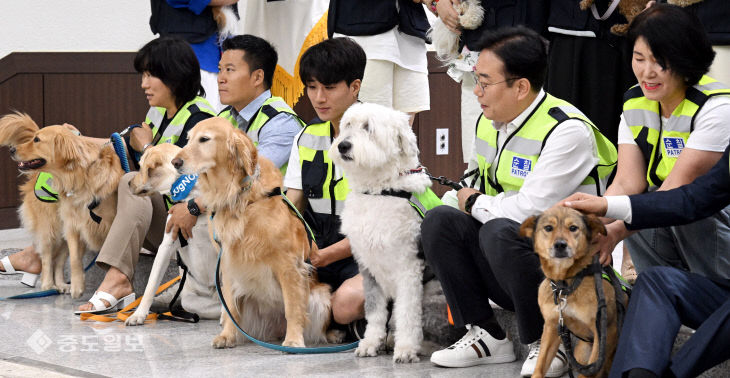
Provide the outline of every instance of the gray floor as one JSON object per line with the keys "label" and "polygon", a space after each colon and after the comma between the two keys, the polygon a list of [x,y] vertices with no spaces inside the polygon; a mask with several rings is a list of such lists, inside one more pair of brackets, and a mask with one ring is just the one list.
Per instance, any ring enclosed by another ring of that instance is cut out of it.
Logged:
{"label": "gray floor", "polygon": [[[520,362],[460,369],[439,368],[430,363],[426,355],[419,364],[395,365],[389,355],[372,358],[357,358],[350,352],[322,355],[289,355],[250,344],[227,350],[214,350],[209,344],[220,329],[216,321],[202,321],[195,325],[162,321],[139,327],[126,327],[120,323],[82,322],[71,311],[83,301],[64,296],[18,300],[0,300],[0,328],[4,334],[0,354],[0,377],[6,377],[124,376],[325,376],[337,377],[352,376],[378,377],[385,376],[408,377],[470,377],[479,376],[502,377],[518,377],[521,366]],[[28,234],[20,230],[0,231],[0,249],[21,248],[29,243]],[[19,283],[20,276],[0,276],[0,298],[31,291]]]}

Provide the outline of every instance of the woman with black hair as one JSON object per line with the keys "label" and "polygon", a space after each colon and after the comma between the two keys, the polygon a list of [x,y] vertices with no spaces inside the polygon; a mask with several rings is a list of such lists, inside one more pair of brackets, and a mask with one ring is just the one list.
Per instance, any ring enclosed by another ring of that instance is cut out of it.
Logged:
{"label": "woman with black hair", "polygon": [[[165,143],[173,143],[181,147],[187,143],[187,132],[200,121],[217,115],[211,105],[203,98],[204,92],[200,80],[200,67],[192,49],[184,40],[168,37],[161,37],[150,42],[140,49],[134,60],[135,69],[142,74],[141,86],[151,107],[147,114],[145,122],[139,127],[132,129],[126,143],[136,166],[139,157],[150,146]],[[97,313],[107,311],[134,298],[132,279],[142,245],[154,251],[162,240],[166,225],[177,235],[178,228],[187,239],[198,218],[185,203],[173,205],[169,210],[170,221],[165,224],[168,211],[162,196],[156,193],[148,197],[134,195],[129,188],[129,182],[138,172],[131,172],[124,175],[118,186],[118,198],[117,213],[109,233],[95,262],[107,272],[103,281],[88,303],[82,305],[76,313],[87,312]]]}
{"label": "woman with black hair", "polygon": [[[619,129],[618,166],[616,176],[604,195],[628,195],[657,190],[668,190],[689,183],[706,172],[719,160],[728,144],[727,123],[730,119],[730,88],[706,75],[715,55],[709,40],[696,17],[676,6],[660,4],[649,8],[636,17],[630,26],[628,37],[633,48],[632,67],[639,84],[626,91]],[[697,273],[712,279],[730,279],[730,259],[721,258],[730,250],[730,208],[726,208],[708,218],[683,226],[648,229],[631,234],[620,220],[607,225],[608,236],[601,241],[601,262],[607,263],[616,244],[623,239],[639,273],[652,265],[672,266]]]}

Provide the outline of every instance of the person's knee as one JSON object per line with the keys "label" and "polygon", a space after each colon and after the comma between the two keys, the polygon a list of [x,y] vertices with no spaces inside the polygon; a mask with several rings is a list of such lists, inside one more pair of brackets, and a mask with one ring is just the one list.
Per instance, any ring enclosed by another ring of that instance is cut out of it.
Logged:
{"label": "person's knee", "polygon": [[506,218],[498,218],[487,221],[479,230],[479,245],[483,251],[489,251],[488,256],[501,259],[502,255],[507,258],[509,257],[509,249],[501,247],[515,242],[522,237],[516,232],[515,222]]}
{"label": "person's knee", "polygon": [[683,272],[675,268],[663,266],[651,266],[639,274],[634,289],[640,291],[650,287],[654,288],[668,286],[666,284],[684,281]]}
{"label": "person's knee", "polygon": [[459,217],[465,216],[465,214],[458,210],[449,206],[441,205],[428,211],[421,225],[421,238],[424,251],[428,259],[429,254],[432,252],[433,248],[429,248],[433,243],[441,238],[445,233],[452,234],[458,231],[453,229],[453,225],[457,224],[456,222]]}
{"label": "person's knee", "polygon": [[364,316],[364,293],[361,283],[359,286],[350,284],[346,281],[333,293],[331,301],[333,318],[336,323],[343,324],[347,324]]}

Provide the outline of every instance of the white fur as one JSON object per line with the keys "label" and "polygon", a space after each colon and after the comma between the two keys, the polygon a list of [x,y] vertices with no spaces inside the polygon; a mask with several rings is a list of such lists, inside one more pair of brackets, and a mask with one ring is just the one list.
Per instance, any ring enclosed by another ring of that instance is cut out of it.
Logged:
{"label": "white fur", "polygon": [[[386,338],[387,300],[394,299],[395,339],[394,362],[417,362],[422,340],[421,308],[423,261],[417,257],[421,218],[406,200],[398,197],[368,194],[390,189],[411,192],[422,192],[432,185],[426,173],[404,174],[419,166],[416,138],[409,125],[406,114],[376,104],[354,104],[344,115],[340,124],[340,132],[329,151],[331,159],[344,170],[350,188],[341,217],[342,223],[341,231],[347,236],[364,280],[366,318],[368,322],[364,337],[355,353],[359,356],[375,356]],[[341,151],[343,141],[351,145],[349,150]]]}
{"label": "white fur", "polygon": [[218,34],[219,32],[219,42],[221,42],[228,38],[238,34],[238,20],[233,10],[233,6],[224,6],[220,8],[225,18],[225,25],[219,27]]}
{"label": "white fur", "polygon": [[[428,34],[432,41],[432,44],[440,60],[447,63],[457,58],[459,54],[458,50],[460,35],[453,32],[447,28],[439,17],[434,23]],[[462,28],[471,30],[479,27],[482,23],[484,15],[484,11],[476,0],[464,0],[453,8],[460,14],[459,19],[459,23]]]}

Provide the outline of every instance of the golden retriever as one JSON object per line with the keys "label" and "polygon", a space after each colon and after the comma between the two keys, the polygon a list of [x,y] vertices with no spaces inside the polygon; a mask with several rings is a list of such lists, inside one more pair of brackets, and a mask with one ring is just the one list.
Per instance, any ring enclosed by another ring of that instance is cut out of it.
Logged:
{"label": "golden retriever", "polygon": [[[309,243],[304,225],[278,195],[270,196],[271,191],[282,186],[282,177],[278,169],[269,160],[259,157],[252,141],[241,131],[232,127],[225,119],[216,117],[198,123],[189,133],[189,142],[172,162],[181,174],[199,174],[197,186],[207,210],[215,215],[209,226],[222,245],[221,270],[222,292],[235,320],[254,337],[268,339],[281,337],[285,326],[284,346],[303,347],[308,343],[326,341],[326,330],[330,317],[330,289],[328,285],[318,283],[312,272],[312,268],[306,261],[314,245]],[[237,339],[237,330],[228,316],[224,316],[223,330],[213,341],[214,348],[235,347]]]}
{"label": "golden retriever", "polygon": [[[18,210],[22,226],[29,231],[33,238],[33,245],[36,252],[40,255],[42,264],[41,279],[41,290],[56,289],[63,293],[69,292],[70,286],[64,281],[63,270],[68,252],[62,233],[62,223],[59,213],[59,207],[57,202],[44,202],[37,199],[34,192],[35,186],[39,173],[35,171],[27,172],[21,171],[28,179],[19,186],[22,202]],[[23,113],[7,114],[0,119],[0,145],[15,148],[19,145],[32,140],[39,128],[29,115]]]}
{"label": "golden retriever", "polygon": [[[606,235],[606,229],[599,219],[592,215],[584,215],[575,210],[563,207],[553,207],[541,215],[531,217],[524,221],[520,229],[521,235],[533,239],[535,252],[539,255],[542,267],[546,278],[539,287],[538,302],[545,322],[541,340],[541,347],[533,377],[543,377],[556,353],[561,342],[558,331],[560,313],[569,332],[578,337],[574,350],[575,360],[582,365],[595,364],[599,358],[599,336],[596,319],[598,310],[598,300],[596,292],[594,275],[590,274],[582,278],[572,292],[565,294],[565,301],[558,300],[561,305],[555,303],[556,297],[551,284],[563,282],[570,287],[580,272],[591,264],[594,257],[592,242],[600,234]],[[596,372],[593,376],[602,377],[607,376],[615,353],[618,337],[616,292],[609,281],[602,279],[602,288],[605,295],[607,317],[605,356],[602,366],[595,366]],[[618,294],[625,309],[629,296]]]}
{"label": "golden retriever", "polygon": [[[71,282],[70,294],[74,299],[81,296],[85,287],[82,257],[87,247],[98,251],[102,246],[116,213],[117,203],[117,185],[123,174],[119,159],[111,145],[101,146],[74,134],[65,126],[48,126],[34,133],[32,139],[15,147],[12,152],[20,170],[26,172],[44,171],[53,175],[53,185],[59,196],[58,207],[63,226],[63,233],[67,241],[70,256]],[[100,217],[99,223],[92,219],[92,215]]]}

